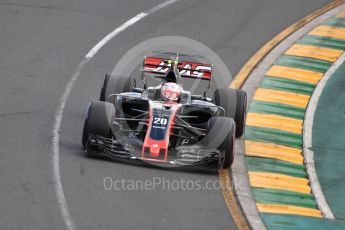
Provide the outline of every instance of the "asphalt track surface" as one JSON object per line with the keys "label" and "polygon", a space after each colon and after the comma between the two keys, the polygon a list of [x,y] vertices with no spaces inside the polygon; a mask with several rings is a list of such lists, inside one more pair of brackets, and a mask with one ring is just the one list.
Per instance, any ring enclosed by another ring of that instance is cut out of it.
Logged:
{"label": "asphalt track surface", "polygon": [[[159,189],[152,191],[106,191],[103,186],[104,178],[135,180],[151,180],[155,177],[164,178],[168,180],[199,180],[203,183],[209,180],[216,181],[218,177],[216,172],[203,171],[158,169],[135,164],[85,158],[80,142],[84,111],[90,100],[97,99],[104,73],[110,72],[116,63],[130,48],[147,39],[160,36],[173,35],[188,37],[201,42],[215,51],[235,74],[252,54],[277,33],[304,16],[329,2],[325,0],[272,0],[256,1],[195,0],[191,1],[182,0],[145,18],[124,31],[104,47],[88,64],[82,72],[67,102],[63,117],[60,141],[60,153],[61,177],[66,199],[76,229],[234,229],[235,226],[224,202],[221,192],[217,190],[187,191],[180,190],[170,191]],[[157,0],[138,1],[114,0],[72,0],[55,1],[51,0],[15,0],[11,1],[0,1],[0,66],[0,155],[0,229],[66,229],[59,210],[55,193],[52,172],[51,136],[54,117],[60,96],[65,89],[66,84],[87,52],[101,39],[131,17],[162,2]]]}

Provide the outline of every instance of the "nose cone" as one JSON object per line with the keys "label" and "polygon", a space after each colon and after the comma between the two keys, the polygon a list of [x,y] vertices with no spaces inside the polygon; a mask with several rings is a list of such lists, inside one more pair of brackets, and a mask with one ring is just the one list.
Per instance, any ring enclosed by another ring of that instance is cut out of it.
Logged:
{"label": "nose cone", "polygon": [[158,144],[152,144],[150,148],[150,155],[154,157],[158,157],[159,155],[159,151],[160,149]]}

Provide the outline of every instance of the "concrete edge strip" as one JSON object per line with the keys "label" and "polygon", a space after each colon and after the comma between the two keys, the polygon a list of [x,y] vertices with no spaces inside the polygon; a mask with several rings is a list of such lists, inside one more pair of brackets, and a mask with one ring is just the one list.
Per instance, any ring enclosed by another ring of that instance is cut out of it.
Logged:
{"label": "concrete edge strip", "polygon": [[312,132],[314,120],[314,117],[318,102],[322,92],[327,83],[327,82],[334,73],[339,66],[345,61],[345,52],[338,59],[330,68],[325,74],[315,89],[309,102],[306,112],[303,128],[304,131],[303,136],[303,148],[305,160],[305,163],[310,182],[311,187],[316,201],[325,218],[335,219],[334,215],[327,202],[324,195],[320,184],[318,178],[315,167],[314,157],[314,153],[311,149],[312,145]]}
{"label": "concrete edge strip", "polygon": [[[315,18],[294,32],[283,40],[277,45],[265,56],[261,57],[260,62],[243,81],[246,81],[242,87],[247,93],[250,102],[257,85],[263,80],[265,73],[282,54],[286,50],[309,31],[326,20],[330,17],[335,15],[345,9],[344,1],[342,4],[336,6],[325,13]],[[244,141],[242,137],[236,144],[237,154],[233,165],[231,169],[235,192],[243,212],[251,228],[256,229],[267,229],[260,216],[252,195],[251,192],[245,159],[244,146]],[[319,202],[318,205],[320,207]]]}

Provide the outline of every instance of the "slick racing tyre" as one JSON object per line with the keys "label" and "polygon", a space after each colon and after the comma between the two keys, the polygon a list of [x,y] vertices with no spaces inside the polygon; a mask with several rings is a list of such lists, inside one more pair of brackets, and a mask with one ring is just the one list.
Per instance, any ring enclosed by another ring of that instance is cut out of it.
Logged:
{"label": "slick racing tyre", "polygon": [[225,116],[234,119],[236,124],[236,137],[239,137],[243,135],[245,126],[246,111],[247,103],[247,96],[246,91],[227,88],[220,88],[215,91],[214,96],[214,103],[219,106],[224,108],[225,110]]}
{"label": "slick racing tyre", "polygon": [[133,86],[133,81],[132,77],[118,76],[111,76],[110,74],[106,74],[103,82],[100,94],[100,101],[114,102],[114,98],[109,98],[109,95],[113,94],[117,94],[125,92],[129,92],[132,90]]}
{"label": "slick racing tyre", "polygon": [[209,121],[208,128],[208,132],[203,140],[206,149],[217,149],[224,152],[224,156],[220,162],[219,168],[228,168],[232,165],[234,157],[235,135],[236,124],[232,118],[224,117],[212,117]]}
{"label": "slick racing tyre", "polygon": [[108,83],[110,75],[111,74],[106,74],[104,78],[104,79],[100,93],[100,99],[98,100],[102,101],[105,101],[106,95],[106,90]]}
{"label": "slick racing tyre", "polygon": [[88,148],[88,142],[89,134],[98,135],[108,138],[111,138],[112,134],[111,127],[111,121],[113,116],[115,112],[115,108],[111,103],[98,101],[92,101],[89,106],[87,111],[87,115],[85,119],[83,131],[82,136],[82,143],[83,147],[87,150],[86,152],[88,156],[93,157],[97,155],[94,151],[87,151],[89,150],[93,150]]}

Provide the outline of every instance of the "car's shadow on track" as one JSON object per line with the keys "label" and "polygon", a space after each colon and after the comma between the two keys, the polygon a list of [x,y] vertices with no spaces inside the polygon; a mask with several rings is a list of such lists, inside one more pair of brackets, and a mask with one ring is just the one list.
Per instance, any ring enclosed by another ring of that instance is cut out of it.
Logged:
{"label": "car's shadow on track", "polygon": [[[215,169],[205,168],[194,166],[167,166],[169,167],[164,166],[160,166],[155,164],[151,164],[147,162],[139,160],[135,160],[117,159],[112,159],[105,157],[99,157],[97,158],[88,158],[93,160],[111,161],[109,162],[124,164],[132,166],[141,167],[153,168],[158,170],[167,171],[171,171],[184,173],[189,172],[187,173],[202,174],[209,174],[207,175],[213,174],[217,174],[218,171]],[[85,157],[87,158],[88,157],[84,156]]]}

